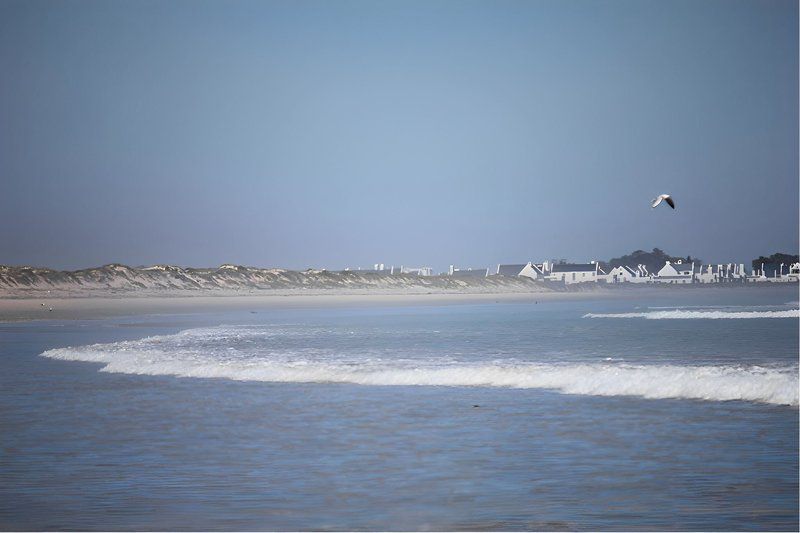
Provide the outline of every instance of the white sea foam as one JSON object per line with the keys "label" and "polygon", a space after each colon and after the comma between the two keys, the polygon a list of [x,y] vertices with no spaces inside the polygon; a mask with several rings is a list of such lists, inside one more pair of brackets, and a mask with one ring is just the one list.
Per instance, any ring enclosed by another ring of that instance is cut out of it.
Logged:
{"label": "white sea foam", "polygon": [[695,311],[674,309],[676,310],[623,313],[590,313],[583,316],[583,318],[642,318],[651,320],[668,319],[735,319],[784,318],[800,318],[800,310],[796,309],[790,310],[764,311],[723,311],[715,310]]}
{"label": "white sea foam", "polygon": [[[614,361],[583,363],[550,363],[501,360],[476,363],[444,358],[407,359],[369,354],[341,354],[316,350],[289,352],[277,352],[251,346],[253,336],[286,334],[281,330],[268,331],[234,327],[191,330],[174,335],[147,338],[141,340],[48,350],[41,355],[55,359],[104,363],[103,372],[202,378],[223,378],[247,381],[345,383],[379,386],[460,386],[552,389],[561,393],[606,396],[636,396],[655,399],[680,398],[722,401],[741,400],[798,406],[798,371],[796,367],[772,368],[749,366],[632,365]],[[234,341],[245,342],[238,347],[231,346]]]}
{"label": "white sea foam", "polygon": [[765,309],[773,309],[778,310],[787,307],[797,307],[798,302],[789,302],[785,304],[769,305],[692,305],[670,306],[647,306],[647,309],[664,310],[671,310],[694,309],[707,310],[738,309],[742,310]]}

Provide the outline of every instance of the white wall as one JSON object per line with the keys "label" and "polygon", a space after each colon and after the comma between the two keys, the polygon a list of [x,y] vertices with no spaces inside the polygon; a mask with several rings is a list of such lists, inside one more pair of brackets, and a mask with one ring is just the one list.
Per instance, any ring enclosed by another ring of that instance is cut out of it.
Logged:
{"label": "white wall", "polygon": [[634,275],[622,266],[618,266],[610,270],[605,279],[606,283],[622,283],[633,282]]}
{"label": "white wall", "polygon": [[522,269],[522,271],[517,275],[521,276],[528,277],[535,280],[542,280],[546,278],[537,269],[533,268],[530,262]]}
{"label": "white wall", "polygon": [[594,282],[597,280],[595,270],[590,272],[565,272],[551,273],[548,279],[555,281],[563,281],[566,285],[585,282]]}

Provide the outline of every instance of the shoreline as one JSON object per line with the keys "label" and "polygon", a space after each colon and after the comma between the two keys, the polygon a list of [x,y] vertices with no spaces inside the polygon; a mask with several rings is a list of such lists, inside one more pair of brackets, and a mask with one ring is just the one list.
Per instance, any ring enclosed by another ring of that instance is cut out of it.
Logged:
{"label": "shoreline", "polygon": [[0,296],[0,323],[25,322],[43,320],[83,320],[156,314],[187,314],[223,311],[268,309],[306,309],[336,307],[360,307],[446,305],[463,305],[487,303],[520,303],[607,299],[626,299],[635,297],[673,295],[703,292],[717,293],[721,290],[786,290],[791,287],[797,296],[797,286],[767,285],[703,286],[594,287],[575,290],[528,292],[451,292],[443,291],[419,292],[397,291],[349,291],[335,290],[262,292],[253,294],[166,294],[138,293],[69,296],[40,294],[12,297]]}
{"label": "shoreline", "polygon": [[0,299],[0,323],[25,322],[43,320],[83,320],[155,314],[188,314],[205,312],[268,309],[307,309],[337,307],[368,307],[434,305],[463,305],[496,302],[514,303],[601,298],[606,294],[599,292],[532,292],[528,293],[416,293],[412,294],[372,293],[351,294],[329,293],[295,294],[157,296],[148,295],[130,296],[99,296]]}

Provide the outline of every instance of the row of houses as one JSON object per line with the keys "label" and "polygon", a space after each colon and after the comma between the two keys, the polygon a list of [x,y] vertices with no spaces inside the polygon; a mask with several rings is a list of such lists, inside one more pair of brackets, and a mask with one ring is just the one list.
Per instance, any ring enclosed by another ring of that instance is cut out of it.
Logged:
{"label": "row of houses", "polygon": [[[781,282],[797,282],[800,277],[800,263],[785,265],[776,268],[773,275],[767,275],[764,266],[747,273],[744,264],[725,264],[705,265],[679,260],[674,262],[666,261],[664,266],[655,273],[650,273],[645,265],[639,265],[635,268],[627,266],[617,266],[605,271],[596,260],[586,263],[545,262],[539,263],[530,262],[523,264],[498,264],[495,269],[485,268],[459,268],[451,264],[446,275],[458,278],[481,278],[491,276],[526,277],[537,281],[563,283],[567,285],[581,283],[607,283],[611,284],[632,283],[687,284]],[[364,269],[387,275],[406,275],[431,276],[435,273],[431,267],[388,266],[376,263],[372,269]]]}
{"label": "row of houses", "polygon": [[539,281],[560,282],[565,284],[588,283],[655,283],[672,284],[746,282],[797,282],[800,277],[800,263],[790,264],[784,275],[782,264],[779,275],[777,269],[774,276],[765,276],[763,267],[748,274],[743,264],[696,265],[679,260],[675,262],[667,261],[657,273],[650,273],[645,265],[639,265],[635,268],[624,266],[617,266],[605,272],[595,260],[588,263],[553,263],[547,262],[510,265],[498,265],[492,275],[515,276],[523,276]]}

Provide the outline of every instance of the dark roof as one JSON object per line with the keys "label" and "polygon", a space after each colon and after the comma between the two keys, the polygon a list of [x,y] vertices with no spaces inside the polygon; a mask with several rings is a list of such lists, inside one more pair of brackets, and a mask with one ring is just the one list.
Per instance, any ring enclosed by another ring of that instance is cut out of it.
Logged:
{"label": "dark roof", "polygon": [[619,265],[615,267],[614,267],[609,270],[609,273],[615,269],[620,268],[621,268],[628,273],[632,275],[637,276],[639,275],[638,267],[634,268],[627,265]]}
{"label": "dark roof", "polygon": [[486,267],[481,269],[463,270],[457,270],[452,273],[452,277],[486,277],[488,270]]}
{"label": "dark roof", "polygon": [[553,264],[551,271],[555,273],[562,272],[592,272],[596,271],[596,264]]}
{"label": "dark roof", "polygon": [[523,269],[528,265],[525,264],[518,264],[514,265],[498,265],[497,275],[512,276],[518,276]]}

